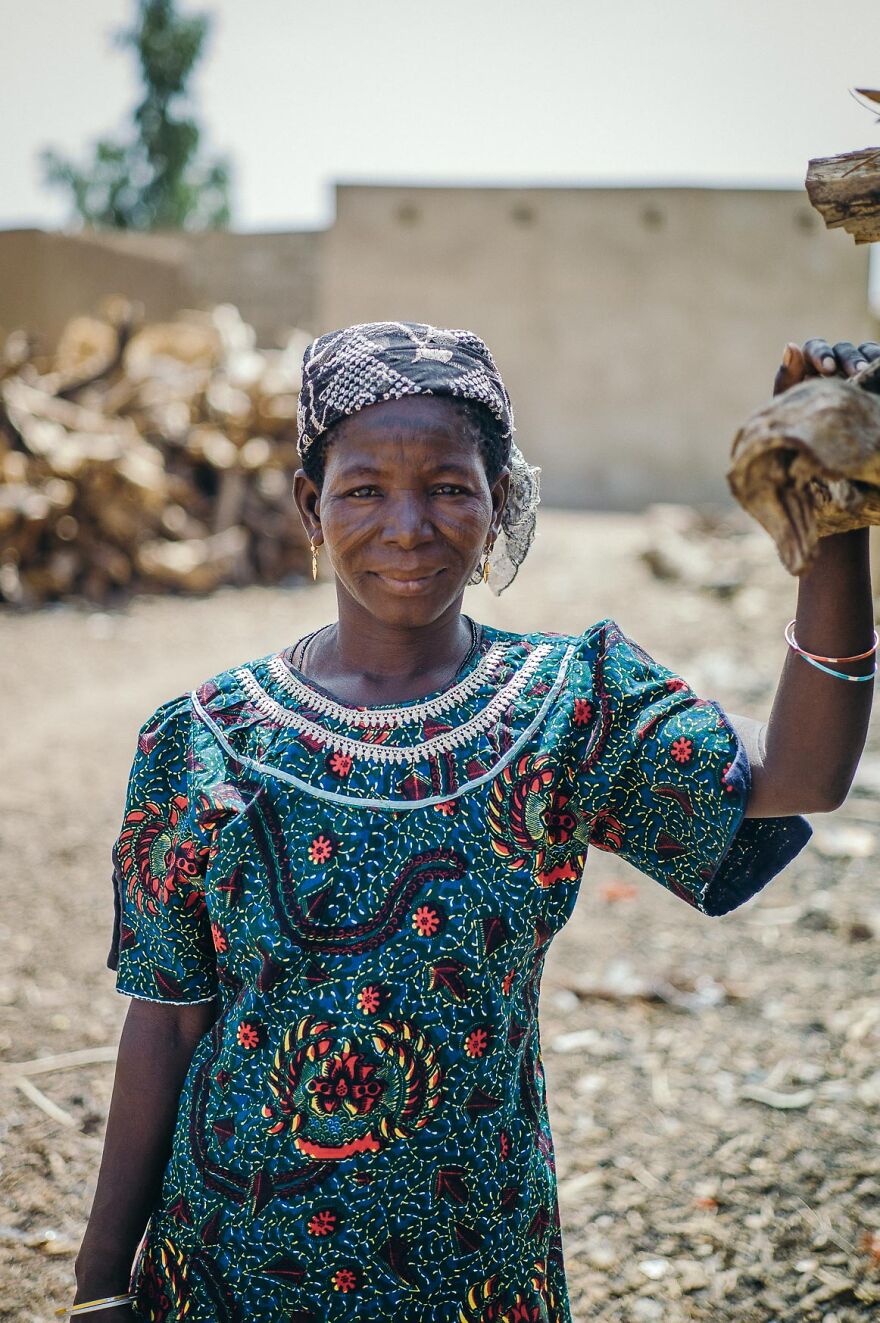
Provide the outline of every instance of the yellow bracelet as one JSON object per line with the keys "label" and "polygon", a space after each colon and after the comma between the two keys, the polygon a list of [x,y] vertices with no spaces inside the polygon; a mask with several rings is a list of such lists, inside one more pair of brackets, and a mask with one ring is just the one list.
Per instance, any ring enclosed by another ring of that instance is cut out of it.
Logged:
{"label": "yellow bracelet", "polygon": [[56,1309],[54,1316],[58,1317],[96,1311],[103,1309],[131,1303],[135,1301],[136,1295],[126,1293],[80,1303],[67,1307]]}

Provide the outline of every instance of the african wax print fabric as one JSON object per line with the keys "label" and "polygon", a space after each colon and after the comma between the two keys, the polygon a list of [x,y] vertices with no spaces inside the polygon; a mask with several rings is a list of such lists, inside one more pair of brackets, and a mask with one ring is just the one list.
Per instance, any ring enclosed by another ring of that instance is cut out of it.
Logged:
{"label": "african wax print fabric", "polygon": [[[514,439],[514,413],[510,398],[488,345],[473,332],[410,322],[375,322],[358,324],[326,333],[309,344],[304,354],[297,413],[299,454],[303,457],[318,438],[343,419],[373,404],[410,395],[431,395],[478,402],[488,408],[500,425],[502,440],[509,442],[509,486],[500,529],[489,559],[488,586],[496,597],[512,582],[534,538],[541,469],[528,464]],[[476,568],[470,582],[480,583],[481,569]]]}
{"label": "african wax print fabric", "polygon": [[174,1004],[218,997],[218,1019],[197,1045],[182,1091],[170,1158],[134,1272],[138,1317],[160,1323],[171,1319],[314,1323],[570,1323],[537,1010],[542,970],[550,942],[572,913],[590,845],[617,853],[704,915],[722,915],[751,897],[800,850],[810,833],[803,819],[744,819],[750,774],[746,754],[724,713],[604,619],[581,635],[483,629],[478,646],[446,689],[400,704],[349,708],[292,666],[292,648],[231,669],[161,706],[141,729],[113,860],[118,914],[110,963],[122,994]]}

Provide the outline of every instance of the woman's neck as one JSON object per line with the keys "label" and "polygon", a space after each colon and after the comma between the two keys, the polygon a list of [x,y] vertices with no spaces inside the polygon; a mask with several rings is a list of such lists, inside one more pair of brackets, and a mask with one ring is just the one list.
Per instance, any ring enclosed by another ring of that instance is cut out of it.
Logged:
{"label": "woman's neck", "polygon": [[422,627],[390,625],[365,613],[353,617],[342,611],[336,623],[321,630],[308,641],[300,666],[306,676],[355,704],[409,700],[443,687],[461,667],[474,645],[474,634],[469,620],[456,609]]}

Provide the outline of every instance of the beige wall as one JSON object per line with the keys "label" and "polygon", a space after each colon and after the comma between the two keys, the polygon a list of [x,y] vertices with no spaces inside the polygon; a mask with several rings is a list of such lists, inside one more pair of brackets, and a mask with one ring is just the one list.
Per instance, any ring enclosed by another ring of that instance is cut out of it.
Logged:
{"label": "beige wall", "polygon": [[37,332],[51,347],[69,317],[96,310],[104,296],[120,293],[143,303],[148,319],[164,319],[185,307],[206,307],[219,302],[234,302],[256,330],[262,345],[274,344],[285,329],[296,326],[308,329],[315,324],[321,236],[318,232],[271,234],[138,234],[122,232],[85,235],[52,234],[33,230],[0,232],[0,329],[23,327]]}
{"label": "beige wall", "polygon": [[858,339],[875,333],[867,308],[868,249],[826,229],[800,190],[418,188],[339,186],[336,220],[327,231],[278,234],[53,235],[33,231],[0,233],[0,327],[28,326],[52,342],[69,316],[94,309],[103,295],[121,291],[144,302],[149,317],[167,317],[181,307],[233,301],[268,345],[286,325],[319,331],[360,320],[400,318],[475,329],[492,347],[513,396],[520,442],[529,459],[543,466],[543,497],[549,504],[632,509],[654,500],[701,501],[727,497],[724,473],[732,433],[753,407],[767,397],[784,342],[817,334]]}
{"label": "beige wall", "polygon": [[843,232],[829,233],[800,192],[669,189],[467,189],[340,186],[336,222],[326,235],[318,329],[325,330],[354,321],[395,318],[471,328],[488,340],[512,394],[522,449],[544,468],[543,493],[549,504],[635,509],[650,500],[705,500],[727,495],[723,475],[732,434],[749,411],[767,396],[786,339],[863,337],[873,332],[867,310],[867,248],[857,248]]}
{"label": "beige wall", "polygon": [[185,295],[179,263],[184,249],[166,244],[160,252],[156,246],[143,245],[140,250],[123,251],[99,238],[27,230],[0,232],[0,326],[5,332],[22,327],[37,334],[48,348],[54,344],[67,320],[74,315],[96,311],[103,297],[120,292],[143,303],[148,317],[158,319],[170,316],[180,307]]}
{"label": "beige wall", "polygon": [[240,234],[216,232],[188,236],[190,247],[185,274],[191,306],[202,307],[219,302],[232,302],[255,328],[261,345],[272,345],[292,326],[310,330],[316,322],[322,234],[318,232],[304,232]]}

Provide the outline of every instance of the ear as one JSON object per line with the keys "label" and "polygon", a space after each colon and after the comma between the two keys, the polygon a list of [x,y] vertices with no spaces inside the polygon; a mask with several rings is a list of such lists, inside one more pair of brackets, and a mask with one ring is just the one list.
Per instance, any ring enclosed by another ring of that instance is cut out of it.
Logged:
{"label": "ear", "polygon": [[502,514],[508,499],[511,471],[506,465],[491,488],[491,494],[493,513],[490,527],[493,537],[497,537],[501,529]]}
{"label": "ear", "polygon": [[310,542],[321,543],[323,539],[320,518],[320,509],[321,491],[312,480],[308,477],[303,469],[299,467],[294,474],[292,492],[293,498],[299,513],[303,527]]}

